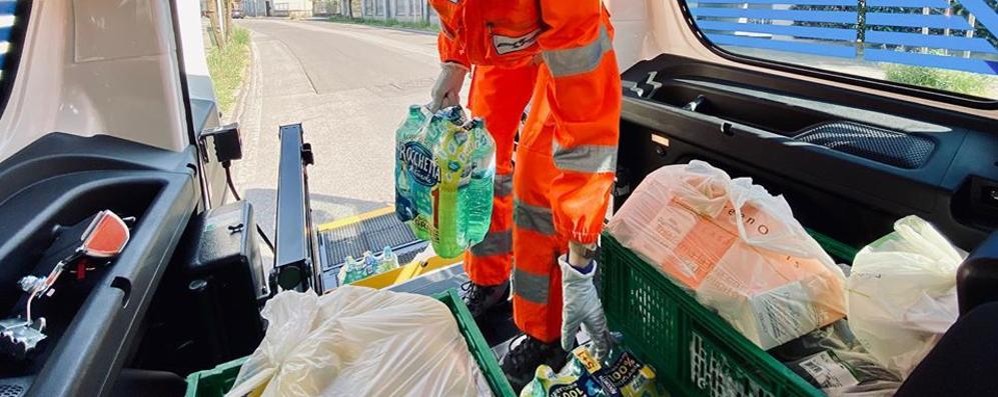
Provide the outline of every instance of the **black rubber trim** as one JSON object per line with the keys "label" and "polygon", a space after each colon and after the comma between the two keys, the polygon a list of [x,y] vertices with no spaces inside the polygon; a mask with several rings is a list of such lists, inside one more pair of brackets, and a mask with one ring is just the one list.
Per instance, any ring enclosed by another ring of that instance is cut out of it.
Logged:
{"label": "black rubber trim", "polygon": [[976,109],[991,110],[998,109],[998,100],[984,101],[975,97],[956,94],[950,92],[904,84],[892,83],[865,77],[849,75],[796,65],[750,57],[733,53],[723,49],[709,41],[706,36],[697,26],[685,0],[676,0],[682,11],[685,20],[697,39],[707,48],[716,54],[728,60],[754,66],[771,68],[780,71],[794,73],[810,77],[814,77],[857,86],[939,101]]}

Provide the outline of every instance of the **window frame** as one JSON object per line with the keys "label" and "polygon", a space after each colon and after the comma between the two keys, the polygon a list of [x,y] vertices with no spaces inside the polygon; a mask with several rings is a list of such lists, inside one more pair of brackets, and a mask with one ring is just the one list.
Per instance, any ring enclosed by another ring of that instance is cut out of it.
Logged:
{"label": "window frame", "polygon": [[23,51],[25,47],[25,41],[29,24],[29,18],[33,2],[32,0],[17,0],[17,4],[13,15],[15,22],[11,28],[11,34],[9,40],[8,52],[3,55],[4,59],[0,68],[4,74],[3,79],[0,79],[0,116],[5,112],[12,93],[15,81],[18,76],[19,68]]}
{"label": "window frame", "polygon": [[727,60],[752,66],[768,68],[779,71],[786,72],[848,84],[860,87],[900,94],[932,100],[970,108],[985,110],[998,110],[998,99],[988,99],[936,89],[892,82],[800,65],[762,59],[736,53],[727,50],[709,40],[704,32],[699,28],[686,0],[675,0],[683,13],[683,18],[693,34],[700,43],[710,51]]}

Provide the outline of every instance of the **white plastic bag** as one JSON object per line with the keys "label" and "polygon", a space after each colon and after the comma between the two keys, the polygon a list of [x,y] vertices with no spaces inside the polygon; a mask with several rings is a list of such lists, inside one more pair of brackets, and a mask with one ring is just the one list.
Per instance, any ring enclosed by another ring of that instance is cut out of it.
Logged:
{"label": "white plastic bag", "polygon": [[227,396],[243,396],[262,389],[262,397],[349,396],[472,396],[491,395],[489,388],[466,344],[449,309],[441,302],[429,297],[344,285],[321,297],[313,293],[283,292],[268,301],[262,313],[270,324],[262,343],[241,368],[234,386]]}
{"label": "white plastic bag", "polygon": [[894,226],[895,231],[863,248],[856,256],[847,282],[849,302],[848,314],[850,326],[859,341],[884,366],[904,377],[908,375],[958,317],[958,307],[955,288],[957,267],[966,255],[953,246],[927,222],[916,216],[908,216],[897,221]]}
{"label": "white plastic bag", "polygon": [[659,268],[681,286],[693,291],[701,303],[715,310],[745,336],[764,349],[771,348],[842,318],[845,313],[844,278],[840,269],[795,219],[789,206],[781,196],[773,196],[747,178],[732,179],[723,171],[701,161],[693,161],[687,165],[665,166],[647,176],[610,222],[608,229],[620,242]]}

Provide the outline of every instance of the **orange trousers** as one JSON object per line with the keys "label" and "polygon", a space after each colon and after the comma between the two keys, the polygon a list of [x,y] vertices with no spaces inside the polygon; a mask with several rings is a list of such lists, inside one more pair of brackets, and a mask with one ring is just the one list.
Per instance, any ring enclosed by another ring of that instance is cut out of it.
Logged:
{"label": "orange trousers", "polygon": [[[480,285],[497,285],[511,279],[515,322],[522,331],[542,341],[551,342],[560,339],[562,296],[560,274],[557,258],[566,252],[569,240],[585,243],[595,243],[602,228],[614,176],[619,128],[621,90],[614,52],[607,48],[592,70],[580,76],[554,76],[548,65],[537,63],[514,68],[491,66],[475,66],[473,73],[469,104],[472,114],[482,118],[496,142],[496,179],[492,220],[489,232],[483,241],[470,249],[465,256],[465,270],[473,282]],[[529,102],[530,109],[516,148],[514,165],[514,144],[523,113]]]}

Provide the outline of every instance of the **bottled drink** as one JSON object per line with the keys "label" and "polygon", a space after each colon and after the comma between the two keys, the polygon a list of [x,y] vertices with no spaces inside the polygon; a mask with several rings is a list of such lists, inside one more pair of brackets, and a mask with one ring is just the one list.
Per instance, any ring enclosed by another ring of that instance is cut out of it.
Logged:
{"label": "bottled drink", "polygon": [[470,180],[460,213],[464,216],[464,228],[468,245],[473,245],[483,240],[489,229],[493,204],[495,169],[495,142],[486,129],[483,120],[476,118],[469,123],[469,133],[471,137],[473,151],[471,156],[473,166]]}
{"label": "bottled drink", "polygon": [[355,259],[351,256],[347,256],[339,272],[338,277],[341,285],[349,284],[362,279],[370,275],[363,260]]}
{"label": "bottled drink", "polygon": [[416,216],[416,208],[413,202],[412,181],[402,156],[405,144],[414,140],[420,134],[426,123],[426,116],[421,106],[414,105],[409,108],[408,115],[396,132],[396,166],[395,170],[396,214],[403,222],[411,221]]}
{"label": "bottled drink", "polygon": [[365,277],[371,275],[376,274],[380,264],[378,259],[375,257],[371,251],[365,251],[363,255],[364,272],[366,273]]}
{"label": "bottled drink", "polygon": [[379,261],[379,266],[377,272],[380,273],[386,272],[399,267],[398,257],[392,250],[390,246],[386,246],[383,251],[381,257]]}
{"label": "bottled drink", "polygon": [[468,132],[458,124],[462,118],[445,113],[452,108],[448,108],[444,111],[448,121],[443,123],[442,133],[439,143],[434,149],[434,155],[439,171],[439,183],[434,194],[433,225],[436,232],[432,241],[435,252],[443,258],[452,258],[458,256],[464,251],[466,244],[461,226],[462,225],[459,204],[459,190],[467,185],[470,177],[472,167],[470,161],[471,149]]}
{"label": "bottled drink", "polygon": [[431,223],[433,211],[432,194],[439,182],[439,170],[437,164],[434,160],[432,149],[436,144],[441,133],[441,126],[446,122],[440,112],[431,117],[428,125],[417,134],[409,137],[402,146],[399,162],[403,164],[408,180],[410,194],[409,198],[415,209],[414,216],[409,223],[417,238],[424,240],[432,240]]}

